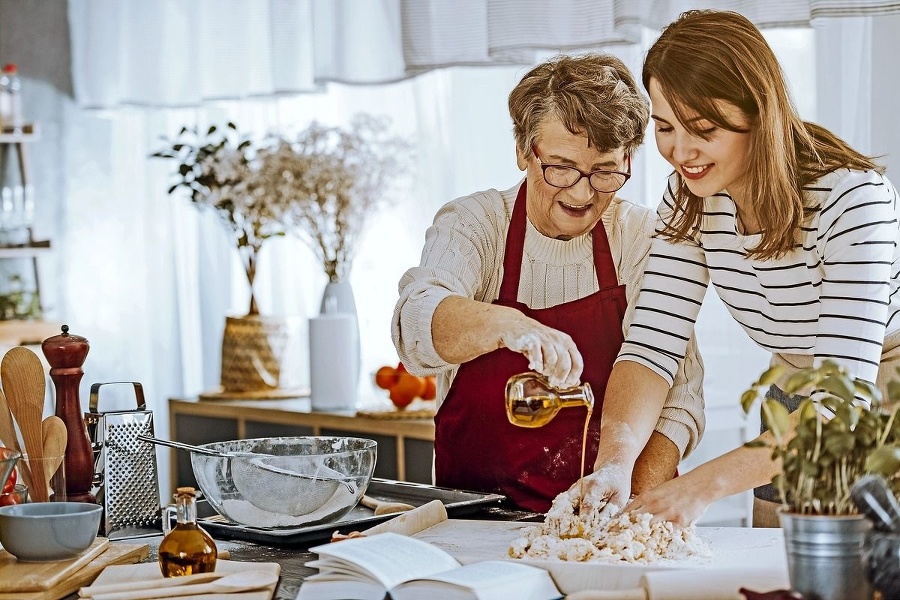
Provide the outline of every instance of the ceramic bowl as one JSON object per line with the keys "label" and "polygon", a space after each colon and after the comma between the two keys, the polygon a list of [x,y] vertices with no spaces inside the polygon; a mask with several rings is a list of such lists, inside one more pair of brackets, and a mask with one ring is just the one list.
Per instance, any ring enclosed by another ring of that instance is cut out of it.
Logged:
{"label": "ceramic bowl", "polygon": [[242,525],[256,527],[295,527],[328,522],[340,518],[355,506],[365,492],[373,474],[376,460],[376,442],[365,438],[300,436],[251,439],[211,443],[200,446],[220,452],[236,453],[236,456],[213,456],[191,451],[191,461],[194,475],[204,496],[213,508],[228,519]]}
{"label": "ceramic bowl", "polygon": [[48,562],[69,559],[78,555],[89,547],[97,536],[102,512],[102,506],[93,504],[70,502],[40,502],[0,507],[0,544],[21,562]]}

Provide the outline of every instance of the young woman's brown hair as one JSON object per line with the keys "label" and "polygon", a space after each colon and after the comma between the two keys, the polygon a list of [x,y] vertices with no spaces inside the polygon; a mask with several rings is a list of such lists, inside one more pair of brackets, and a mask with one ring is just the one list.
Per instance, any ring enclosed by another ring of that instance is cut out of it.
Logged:
{"label": "young woman's brown hair", "polygon": [[[726,11],[695,10],[686,12],[665,28],[648,53],[643,66],[642,83],[649,90],[650,79],[655,79],[680,122],[697,137],[705,137],[691,119],[699,116],[729,131],[743,131],[726,119],[715,101],[723,100],[739,108],[750,121],[750,162],[746,172],[747,190],[754,196],[748,200],[762,229],[761,241],[750,255],[762,259],[777,258],[794,248],[807,205],[803,188],[828,173],[842,167],[883,172],[882,168],[821,126],[801,120],[791,100],[784,77],[775,55],[758,29],[741,14]],[[690,239],[694,230],[699,228],[703,205],[683,182],[675,192],[676,217],[664,234],[676,240]]]}

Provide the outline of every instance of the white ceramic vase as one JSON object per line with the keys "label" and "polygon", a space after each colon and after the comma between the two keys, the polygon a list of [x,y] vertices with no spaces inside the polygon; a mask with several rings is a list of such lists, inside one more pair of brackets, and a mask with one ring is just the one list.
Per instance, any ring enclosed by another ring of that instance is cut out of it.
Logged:
{"label": "white ceramic vase", "polygon": [[324,291],[319,316],[309,320],[311,401],[313,410],[334,411],[355,410],[361,366],[361,348],[355,300],[352,287],[348,281],[328,282]]}

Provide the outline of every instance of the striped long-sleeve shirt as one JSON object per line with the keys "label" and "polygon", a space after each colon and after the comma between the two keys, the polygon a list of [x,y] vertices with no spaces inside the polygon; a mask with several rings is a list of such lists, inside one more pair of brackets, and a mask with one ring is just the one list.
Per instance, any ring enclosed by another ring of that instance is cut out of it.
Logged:
{"label": "striped long-sleeve shirt", "polygon": [[[900,330],[898,280],[900,260],[897,192],[886,178],[876,172],[841,169],[824,177],[805,189],[812,200],[812,214],[803,224],[797,247],[778,260],[758,260],[747,255],[759,242],[759,235],[741,235],[738,231],[735,203],[725,191],[705,199],[700,231],[691,242],[672,243],[661,236],[654,239],[635,313],[635,318],[618,358],[639,362],[671,382],[679,360],[683,355],[710,280],[731,314],[753,340],[787,364],[799,367],[827,357],[846,367],[851,375],[875,383],[884,350],[890,350],[884,339],[894,340]],[[673,215],[673,194],[678,182],[673,173],[658,212],[657,232]]]}

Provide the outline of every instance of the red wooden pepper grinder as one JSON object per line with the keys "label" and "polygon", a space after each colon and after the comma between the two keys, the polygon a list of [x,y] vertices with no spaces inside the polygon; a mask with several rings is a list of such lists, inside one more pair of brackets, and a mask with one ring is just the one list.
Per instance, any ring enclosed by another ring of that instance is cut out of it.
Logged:
{"label": "red wooden pepper grinder", "polygon": [[94,472],[94,464],[91,443],[83,418],[83,413],[79,398],[79,385],[84,373],[82,367],[90,347],[86,338],[68,333],[69,329],[68,325],[62,325],[62,334],[46,338],[42,343],[42,351],[51,367],[50,374],[56,390],[56,414],[65,424],[67,431],[67,445],[65,455],[67,501],[96,503],[96,499],[91,492]]}

